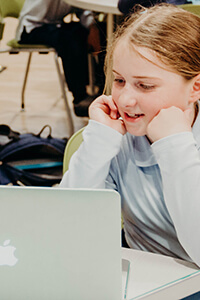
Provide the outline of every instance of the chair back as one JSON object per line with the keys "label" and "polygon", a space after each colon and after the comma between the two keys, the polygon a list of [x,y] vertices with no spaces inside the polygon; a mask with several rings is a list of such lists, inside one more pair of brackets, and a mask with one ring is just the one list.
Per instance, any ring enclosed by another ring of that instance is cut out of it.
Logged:
{"label": "chair back", "polygon": [[82,133],[85,127],[83,127],[72,135],[68,141],[65,149],[63,163],[63,174],[68,170],[69,162],[73,154],[79,147],[83,140]]}
{"label": "chair back", "polygon": [[18,18],[21,10],[24,4],[25,0],[0,0],[0,13],[1,19],[2,19],[6,17],[11,17]]}
{"label": "chair back", "polygon": [[179,5],[179,7],[183,8],[183,9],[188,11],[196,15],[200,16],[200,5],[188,4],[181,4],[183,5]]}
{"label": "chair back", "polygon": [[0,22],[0,42],[3,38],[3,36],[4,28],[5,24],[2,22]]}

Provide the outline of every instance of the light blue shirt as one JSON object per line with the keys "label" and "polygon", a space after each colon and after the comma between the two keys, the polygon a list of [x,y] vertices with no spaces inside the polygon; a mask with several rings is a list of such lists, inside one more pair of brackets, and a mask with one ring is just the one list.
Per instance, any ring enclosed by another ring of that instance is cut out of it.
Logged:
{"label": "light blue shirt", "polygon": [[121,196],[125,233],[129,247],[180,258],[200,264],[200,203],[199,199],[200,189],[200,160],[199,156],[200,140],[200,116],[198,116],[192,132],[185,132],[164,138],[151,145],[145,136],[139,137],[132,136],[128,133],[123,136],[111,128],[97,122],[90,120],[83,134],[84,141],[78,150],[73,156],[70,162],[69,169],[65,174],[61,183],[61,187],[109,188],[117,190]]}

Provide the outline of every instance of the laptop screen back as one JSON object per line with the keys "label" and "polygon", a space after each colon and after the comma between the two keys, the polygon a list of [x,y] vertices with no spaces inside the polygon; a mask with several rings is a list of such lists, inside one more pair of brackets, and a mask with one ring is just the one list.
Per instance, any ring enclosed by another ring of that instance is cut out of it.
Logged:
{"label": "laptop screen back", "polygon": [[47,300],[54,299],[87,300],[117,300],[121,299],[121,257],[120,240],[121,214],[119,193],[109,190],[80,190],[52,188],[20,187],[10,187],[0,186],[0,295],[0,299],[19,300]]}

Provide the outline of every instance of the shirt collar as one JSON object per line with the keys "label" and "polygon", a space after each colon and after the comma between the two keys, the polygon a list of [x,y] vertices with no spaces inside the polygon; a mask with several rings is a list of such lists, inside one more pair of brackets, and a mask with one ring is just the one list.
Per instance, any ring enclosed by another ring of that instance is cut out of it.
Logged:
{"label": "shirt collar", "polygon": [[157,162],[150,145],[150,143],[146,136],[135,136],[135,140],[134,155],[136,165],[142,167],[146,167],[151,166],[157,164]]}
{"label": "shirt collar", "polygon": [[199,150],[200,146],[200,113],[198,113],[197,117],[193,126],[192,130],[195,140],[197,144],[197,147]]}

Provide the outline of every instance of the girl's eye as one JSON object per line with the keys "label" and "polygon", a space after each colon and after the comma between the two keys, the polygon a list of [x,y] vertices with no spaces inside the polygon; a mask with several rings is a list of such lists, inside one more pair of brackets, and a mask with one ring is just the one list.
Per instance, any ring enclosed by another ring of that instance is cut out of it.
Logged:
{"label": "girl's eye", "polygon": [[119,84],[123,84],[125,81],[124,80],[119,78],[115,78],[114,81],[115,82]]}
{"label": "girl's eye", "polygon": [[140,83],[138,85],[139,89],[140,88],[147,91],[147,90],[151,90],[155,88],[155,86],[153,85],[151,85]]}

